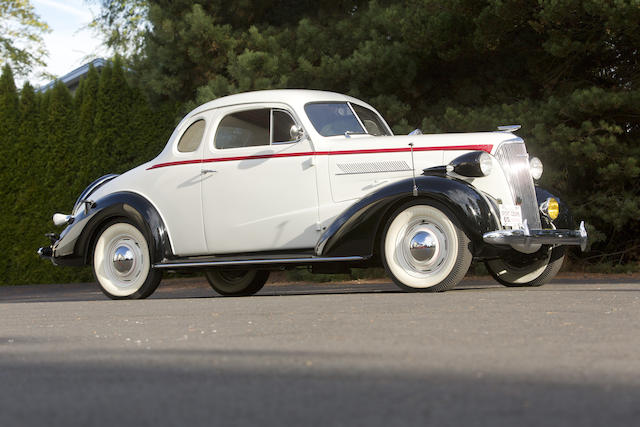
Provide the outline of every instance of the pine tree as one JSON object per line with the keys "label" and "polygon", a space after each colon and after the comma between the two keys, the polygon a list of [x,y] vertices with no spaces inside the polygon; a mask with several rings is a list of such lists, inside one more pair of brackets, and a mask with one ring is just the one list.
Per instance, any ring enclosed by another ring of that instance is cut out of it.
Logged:
{"label": "pine tree", "polygon": [[84,160],[80,170],[81,180],[88,184],[99,177],[93,167],[92,156],[94,156],[93,147],[95,137],[94,126],[95,128],[96,112],[98,95],[99,75],[95,68],[91,64],[86,78],[82,82],[82,98],[79,106],[78,115],[78,152],[80,157]]}
{"label": "pine tree", "polygon": [[2,73],[0,76],[0,137],[5,141],[9,138],[14,136],[18,126],[19,118],[19,98],[15,84],[13,73],[11,67],[6,64],[2,69]]}
{"label": "pine tree", "polygon": [[94,169],[99,172],[98,176],[108,173],[121,172],[127,169],[135,155],[130,146],[130,136],[128,132],[132,102],[131,91],[124,75],[121,61],[117,57],[112,66],[104,67],[100,76],[95,121],[95,135],[93,150],[95,156]]}
{"label": "pine tree", "polygon": [[77,170],[76,166],[81,160],[76,157],[77,138],[76,125],[77,124],[72,97],[67,87],[62,82],[57,81],[51,92],[47,115],[48,131],[46,140],[48,154],[46,163],[48,176],[47,182],[52,192],[56,196],[51,207],[53,211],[64,211],[69,209],[69,205],[73,205],[73,193],[79,191],[75,182]]}
{"label": "pine tree", "polygon": [[[0,213],[2,217],[0,224],[0,247],[9,250],[13,245],[18,232],[14,226],[16,219],[16,211],[15,207],[17,190],[15,186],[17,180],[15,162],[15,152],[18,145],[19,107],[19,99],[11,68],[5,65],[0,76],[0,158],[2,162],[0,169]],[[0,259],[0,282],[9,283],[10,272],[15,271],[16,261],[10,256]]]}
{"label": "pine tree", "polygon": [[27,81],[21,90],[19,107],[21,119],[18,129],[18,148],[15,153],[15,164],[14,175],[16,179],[16,199],[14,221],[9,231],[15,250],[12,256],[16,266],[9,274],[10,282],[15,283],[25,282],[33,283],[38,282],[43,270],[50,267],[34,256],[35,249],[47,243],[43,235],[51,226],[50,217],[42,209],[43,194],[45,190],[42,186],[42,177],[46,172],[43,161],[47,154],[45,145],[40,135],[40,122],[41,118],[37,96],[32,86]]}

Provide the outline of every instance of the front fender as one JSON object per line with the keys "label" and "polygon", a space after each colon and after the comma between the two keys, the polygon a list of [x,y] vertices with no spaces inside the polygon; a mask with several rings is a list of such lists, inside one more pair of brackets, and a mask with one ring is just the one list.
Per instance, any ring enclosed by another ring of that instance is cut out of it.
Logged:
{"label": "front fender", "polygon": [[316,254],[324,256],[358,256],[371,257],[374,253],[378,236],[387,219],[399,205],[413,199],[420,198],[434,201],[444,204],[453,212],[476,247],[482,246],[482,235],[486,232],[500,229],[499,221],[492,208],[488,199],[466,182],[452,178],[437,176],[420,176],[415,178],[417,189],[417,197],[412,194],[413,182],[411,178],[391,184],[364,197],[339,215],[320,238],[316,246]]}
{"label": "front fender", "polygon": [[152,262],[158,262],[173,257],[171,246],[166,227],[161,217],[153,205],[144,197],[136,193],[124,191],[110,194],[96,201],[92,205],[75,216],[73,222],[61,234],[59,240],[53,245],[53,257],[56,263],[67,264],[90,264],[93,239],[102,226],[111,219],[123,217],[133,221],[144,234],[151,247],[152,257]]}
{"label": "front fender", "polygon": [[[553,226],[558,229],[565,229],[570,230],[575,229],[576,225],[567,205],[557,196],[553,194],[549,191],[543,188],[536,186],[535,188],[537,201],[539,205],[549,198],[552,197],[556,199],[559,204],[559,215],[553,222]],[[541,219],[544,228],[552,228],[550,220],[541,214]]]}

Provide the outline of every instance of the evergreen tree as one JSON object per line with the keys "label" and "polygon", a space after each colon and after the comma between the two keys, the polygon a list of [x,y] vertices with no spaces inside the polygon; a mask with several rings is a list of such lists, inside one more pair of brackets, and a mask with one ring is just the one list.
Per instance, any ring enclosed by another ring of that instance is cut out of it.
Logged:
{"label": "evergreen tree", "polygon": [[19,107],[21,119],[18,129],[18,148],[15,152],[15,169],[14,169],[16,197],[14,216],[11,227],[7,232],[10,240],[13,244],[15,249],[12,256],[16,266],[9,274],[10,283],[17,283],[24,282],[27,275],[34,282],[38,281],[37,272],[42,272],[43,267],[40,260],[34,254],[34,249],[46,243],[43,230],[48,230],[51,226],[50,219],[43,215],[41,201],[43,197],[42,176],[46,173],[43,160],[47,154],[40,133],[40,123],[41,117],[37,96],[32,86],[27,81],[21,90]]}
{"label": "evergreen tree", "polygon": [[88,143],[92,141],[94,136],[94,126],[98,93],[99,78],[98,73],[93,65],[90,65],[86,79],[82,80],[83,90],[83,94],[79,108],[79,124],[78,128],[80,140]]}
{"label": "evergreen tree", "polygon": [[88,184],[98,177],[95,173],[100,173],[93,169],[93,162],[89,160],[94,156],[93,147],[95,137],[94,128],[95,124],[98,94],[99,76],[95,68],[91,64],[86,78],[82,82],[82,98],[79,105],[78,114],[78,143],[79,155],[84,160],[79,172],[81,177],[80,179]]}
{"label": "evergreen tree", "polygon": [[47,114],[48,131],[46,137],[48,154],[46,163],[47,177],[46,183],[56,196],[52,201],[51,211],[64,211],[69,209],[69,204],[73,204],[73,195],[78,189],[75,182],[78,160],[76,154],[77,137],[76,126],[76,117],[72,97],[67,87],[58,80],[52,89]]}
{"label": "evergreen tree", "polygon": [[[0,156],[2,163],[0,170],[0,212],[3,218],[0,222],[0,247],[12,254],[11,249],[15,241],[11,239],[16,237],[16,230],[12,229],[16,220],[15,204],[17,191],[15,185],[17,180],[15,164],[15,152],[18,145],[18,137],[17,132],[19,124],[19,99],[11,68],[5,65],[0,76]],[[16,269],[16,261],[10,255],[0,260],[0,275],[6,276]]]}
{"label": "evergreen tree", "polygon": [[95,121],[94,155],[97,161],[94,165],[96,177],[107,173],[122,172],[126,170],[135,154],[131,149],[128,131],[128,125],[130,118],[132,98],[130,88],[125,78],[121,60],[117,58],[112,65],[104,67],[100,76]]}
{"label": "evergreen tree", "polygon": [[7,141],[15,136],[17,130],[19,119],[19,98],[15,84],[13,73],[11,67],[6,64],[2,68],[2,73],[0,76],[0,137],[3,141]]}

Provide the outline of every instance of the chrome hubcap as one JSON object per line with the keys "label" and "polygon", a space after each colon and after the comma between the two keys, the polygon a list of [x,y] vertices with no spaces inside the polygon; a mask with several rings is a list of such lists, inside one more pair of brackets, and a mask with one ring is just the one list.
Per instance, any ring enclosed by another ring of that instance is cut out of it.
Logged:
{"label": "chrome hubcap", "polygon": [[409,249],[412,257],[418,261],[423,262],[427,261],[433,258],[437,250],[438,243],[437,242],[437,238],[429,231],[419,231],[410,239]]}
{"label": "chrome hubcap", "polygon": [[405,270],[410,274],[419,277],[432,274],[439,271],[447,258],[449,251],[446,233],[438,223],[428,221],[424,219],[415,219],[407,224],[404,229],[398,236],[397,246],[398,250],[396,258],[400,265],[404,266]]}
{"label": "chrome hubcap", "polygon": [[107,245],[107,260],[109,260],[107,270],[117,287],[127,287],[138,278],[142,271],[143,264],[143,253],[138,243],[131,236],[125,235],[120,235],[113,238]]}
{"label": "chrome hubcap", "polygon": [[113,263],[115,270],[119,273],[124,275],[129,272],[132,268],[134,264],[134,253],[129,247],[125,246],[120,246],[116,248],[113,258]]}

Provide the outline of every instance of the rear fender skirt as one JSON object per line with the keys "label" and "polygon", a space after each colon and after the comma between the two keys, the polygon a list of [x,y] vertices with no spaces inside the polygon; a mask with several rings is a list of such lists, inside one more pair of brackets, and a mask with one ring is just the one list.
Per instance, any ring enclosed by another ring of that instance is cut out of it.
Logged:
{"label": "rear fender skirt", "polygon": [[488,199],[464,181],[440,176],[416,176],[417,196],[412,195],[413,184],[412,179],[403,180],[389,185],[363,198],[339,215],[320,238],[316,247],[316,256],[358,256],[369,257],[374,254],[378,236],[387,219],[400,204],[413,200],[421,200],[438,202],[446,206],[455,214],[473,243],[474,251],[483,245],[482,234],[500,228],[498,219],[492,213]]}
{"label": "rear fender skirt", "polygon": [[54,257],[76,259],[82,260],[84,264],[90,264],[92,248],[96,234],[105,223],[112,219],[124,217],[134,222],[141,230],[149,242],[152,249],[152,262],[156,263],[173,257],[171,246],[166,227],[160,215],[153,205],[145,198],[137,193],[129,192],[116,192],[108,195],[98,200],[90,207],[75,217],[74,222],[63,231],[59,240],[54,246]]}

